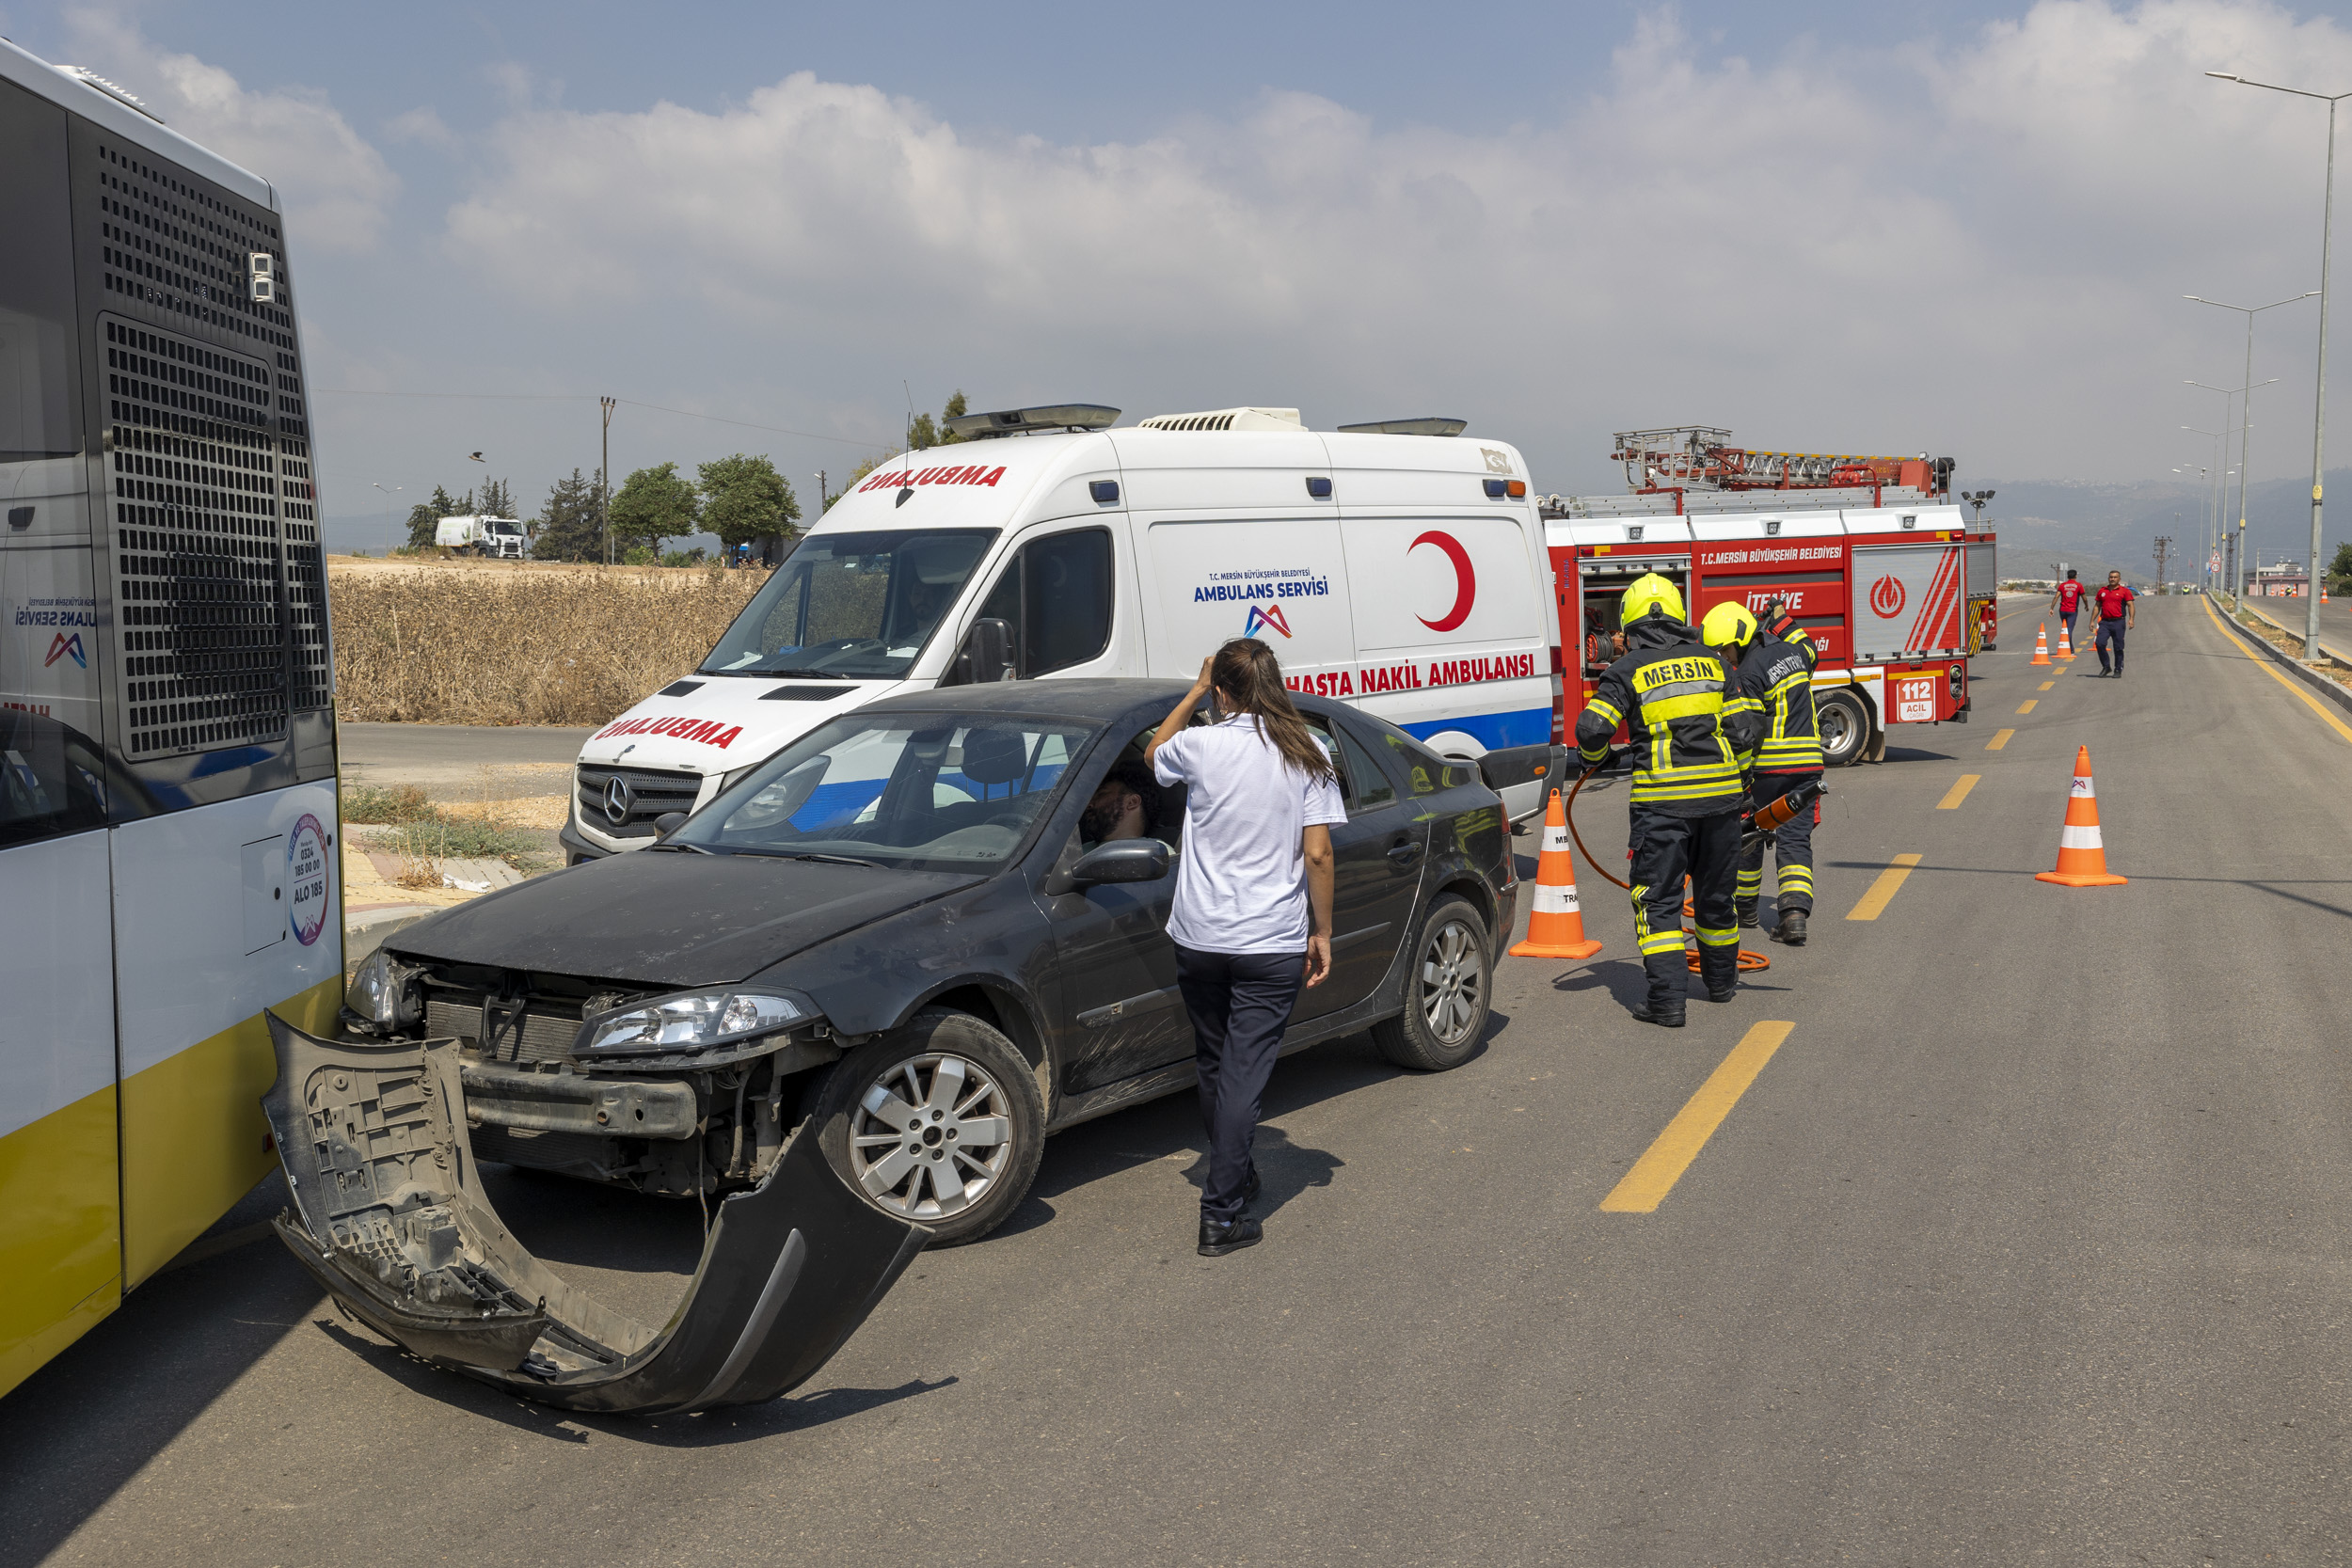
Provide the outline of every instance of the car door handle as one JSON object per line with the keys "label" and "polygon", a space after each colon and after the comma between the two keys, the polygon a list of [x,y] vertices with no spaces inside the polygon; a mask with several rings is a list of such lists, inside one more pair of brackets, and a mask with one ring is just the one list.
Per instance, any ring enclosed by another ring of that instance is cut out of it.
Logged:
{"label": "car door handle", "polygon": [[1387,854],[1391,860],[1400,865],[1409,864],[1421,852],[1421,847],[1418,842],[1408,839],[1400,839],[1388,849]]}

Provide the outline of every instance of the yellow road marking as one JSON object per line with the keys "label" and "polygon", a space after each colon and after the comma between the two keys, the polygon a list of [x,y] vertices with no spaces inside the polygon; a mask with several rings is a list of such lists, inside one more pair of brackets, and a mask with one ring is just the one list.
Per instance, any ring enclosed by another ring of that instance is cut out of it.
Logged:
{"label": "yellow road marking", "polygon": [[1922,854],[1911,853],[1897,856],[1873,882],[1861,900],[1845,918],[1850,921],[1872,921],[1880,916],[1911,872],[1922,860]]}
{"label": "yellow road marking", "polygon": [[2348,742],[2352,742],[2352,728],[2329,711],[2315,696],[2302,689],[2275,667],[2267,658],[2256,654],[2233,634],[2207,598],[2203,607],[2224,637],[2244,655],[2298,698]]}
{"label": "yellow road marking", "polygon": [[2039,699],[2028,699],[2016,710],[2019,715],[2029,714],[2037,705]]}
{"label": "yellow road marking", "polygon": [[2044,681],[2039,686],[2038,689],[2043,691],[2047,691],[2053,689],[2055,685],[2055,681]]}
{"label": "yellow road marking", "polygon": [[1938,803],[1938,810],[1951,810],[1960,806],[1975,784],[1980,780],[1980,775],[1968,774],[1961,776]]}
{"label": "yellow road marking", "polygon": [[1793,1022],[1761,1022],[1755,1023],[1599,1205],[1602,1212],[1652,1213],[1794,1028]]}
{"label": "yellow road marking", "polygon": [[2010,737],[2016,733],[2014,729],[2002,729],[1988,742],[1985,749],[1996,751],[2003,749]]}

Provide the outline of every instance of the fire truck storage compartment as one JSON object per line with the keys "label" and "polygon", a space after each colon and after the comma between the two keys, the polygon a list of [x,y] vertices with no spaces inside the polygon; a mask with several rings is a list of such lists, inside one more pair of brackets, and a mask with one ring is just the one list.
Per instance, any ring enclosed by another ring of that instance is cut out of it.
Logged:
{"label": "fire truck storage compartment", "polygon": [[1966,655],[1964,569],[1966,546],[1958,544],[1925,543],[1915,545],[1852,545],[1851,581],[1855,598],[1853,660],[1858,663],[1878,663]]}
{"label": "fire truck storage compartment", "polygon": [[1700,515],[1691,518],[1699,584],[1692,614],[1695,621],[1721,602],[1738,602],[1756,614],[1775,597],[1813,640],[1825,665],[1845,664],[1851,651],[1845,584],[1847,540],[1837,511],[1812,511],[1777,515]]}

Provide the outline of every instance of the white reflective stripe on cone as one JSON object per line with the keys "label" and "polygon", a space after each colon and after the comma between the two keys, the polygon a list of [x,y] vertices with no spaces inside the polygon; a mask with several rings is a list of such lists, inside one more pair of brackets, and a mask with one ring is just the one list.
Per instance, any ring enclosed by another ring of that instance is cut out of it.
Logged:
{"label": "white reflective stripe on cone", "polygon": [[1573,885],[1559,887],[1537,884],[1534,890],[1534,913],[1581,913],[1577,892]]}
{"label": "white reflective stripe on cone", "polygon": [[2094,824],[2086,826],[2066,825],[2062,827],[2060,848],[2097,849],[2103,847],[2099,825]]}
{"label": "white reflective stripe on cone", "polygon": [[1544,830],[1540,851],[1545,854],[1567,852],[1570,844],[1565,827],[1556,828],[1548,827]]}

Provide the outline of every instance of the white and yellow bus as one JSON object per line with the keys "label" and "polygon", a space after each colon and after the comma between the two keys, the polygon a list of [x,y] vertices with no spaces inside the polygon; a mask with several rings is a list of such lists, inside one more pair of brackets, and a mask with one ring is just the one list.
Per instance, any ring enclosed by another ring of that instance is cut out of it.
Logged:
{"label": "white and yellow bus", "polygon": [[0,43],[0,1394],[5,1394],[100,1320],[252,1187],[277,1162],[258,1100],[275,1075],[263,1009],[329,1035],[342,999],[342,897],[328,631],[301,352],[289,302],[278,198],[267,182],[184,139],[117,89]]}

